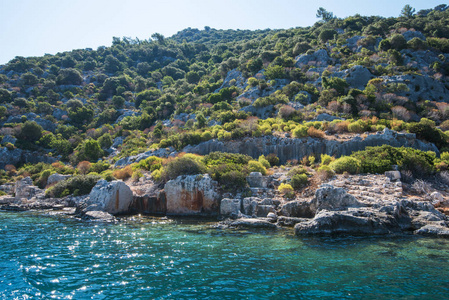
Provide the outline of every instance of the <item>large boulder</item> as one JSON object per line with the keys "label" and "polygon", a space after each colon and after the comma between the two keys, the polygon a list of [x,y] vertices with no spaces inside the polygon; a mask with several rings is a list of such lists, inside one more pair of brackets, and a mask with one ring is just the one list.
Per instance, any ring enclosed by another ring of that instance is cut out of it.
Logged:
{"label": "large boulder", "polygon": [[133,194],[129,186],[122,181],[114,181],[108,182],[102,179],[103,180],[99,180],[90,193],[88,198],[86,202],[87,207],[86,207],[85,211],[101,211],[113,214],[127,213],[130,205],[133,199]]}
{"label": "large boulder", "polygon": [[257,188],[266,188],[267,186],[267,177],[265,177],[259,172],[252,172],[248,175],[246,179],[250,187]]}
{"label": "large boulder", "polygon": [[353,195],[349,194],[342,188],[337,188],[331,185],[322,185],[315,193],[315,203],[317,211],[324,210],[344,210],[350,207],[359,207],[363,206]]}
{"label": "large boulder", "polygon": [[208,174],[203,175],[187,175],[179,176],[175,179],[167,182],[164,187],[167,204],[167,215],[217,215],[220,207],[220,195],[218,191],[218,183],[212,179]]}
{"label": "large boulder", "polygon": [[51,175],[50,175],[47,180],[47,185],[49,186],[57,183],[58,182],[65,180],[73,176],[71,175],[64,175],[56,173],[55,173]]}
{"label": "large boulder", "polygon": [[220,214],[223,216],[229,216],[234,218],[239,216],[241,207],[241,199],[235,199],[225,198],[221,200],[220,207]]}
{"label": "large boulder", "polygon": [[33,180],[29,177],[27,177],[20,180],[15,183],[14,191],[16,199],[31,199],[31,198],[39,195],[43,195],[43,190],[42,190],[37,187],[33,185]]}
{"label": "large boulder", "polygon": [[312,218],[315,216],[316,210],[315,204],[310,201],[296,200],[295,201],[291,201],[286,203],[282,205],[280,211],[280,215],[287,217],[304,218]]}
{"label": "large boulder", "polygon": [[360,234],[373,235],[381,235],[402,231],[394,216],[378,212],[374,213],[368,209],[360,209],[358,210],[336,211],[321,210],[323,211],[318,212],[315,218],[307,222],[302,222],[295,225],[295,231],[296,235],[332,234],[345,234],[356,235]]}

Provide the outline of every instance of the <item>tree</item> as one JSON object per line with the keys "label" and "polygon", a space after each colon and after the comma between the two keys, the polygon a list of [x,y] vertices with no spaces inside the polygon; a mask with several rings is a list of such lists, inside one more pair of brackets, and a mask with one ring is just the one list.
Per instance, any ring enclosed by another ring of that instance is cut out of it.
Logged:
{"label": "tree", "polygon": [[104,153],[100,146],[99,142],[90,138],[83,143],[78,146],[77,150],[79,151],[77,157],[78,161],[86,160],[87,161],[95,161],[102,157]]}
{"label": "tree", "polygon": [[19,137],[25,140],[31,141],[35,141],[39,140],[42,136],[42,134],[43,128],[38,124],[34,121],[26,121],[23,125],[21,129],[21,132]]}
{"label": "tree", "polygon": [[56,83],[59,85],[81,85],[83,81],[83,78],[81,74],[78,70],[71,68],[66,68],[68,69],[63,69],[59,71],[59,74],[56,79]]}
{"label": "tree", "polygon": [[322,21],[326,22],[331,20],[335,18],[335,17],[332,12],[328,12],[327,10],[322,7],[319,7],[318,11],[317,9],[316,17],[322,19]]}
{"label": "tree", "polygon": [[321,31],[319,35],[319,39],[324,43],[331,39],[332,39],[338,34],[337,31],[336,31],[332,29],[325,29]]}
{"label": "tree", "polygon": [[165,43],[165,38],[162,34],[158,33],[153,33],[151,37],[159,42],[159,44],[164,45]]}
{"label": "tree", "polygon": [[2,88],[0,88],[0,103],[10,102],[12,98],[12,97],[11,93],[7,90]]}
{"label": "tree", "polygon": [[401,11],[400,17],[409,18],[411,18],[415,13],[415,8],[413,8],[408,4],[406,5],[405,5]]}

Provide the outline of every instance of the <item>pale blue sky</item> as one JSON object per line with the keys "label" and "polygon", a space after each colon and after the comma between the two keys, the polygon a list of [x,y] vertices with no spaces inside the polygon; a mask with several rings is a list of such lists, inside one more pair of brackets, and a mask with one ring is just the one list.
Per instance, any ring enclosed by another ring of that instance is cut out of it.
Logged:
{"label": "pale blue sky", "polygon": [[417,0],[413,1],[391,0],[376,0],[372,1],[352,0],[330,1],[290,0],[160,0],[46,0],[0,0],[0,64],[4,64],[16,56],[40,56],[46,53],[54,54],[69,50],[111,45],[113,36],[120,37],[125,36],[147,40],[155,31],[167,37],[187,27],[203,29],[205,25],[218,29],[274,29],[311,26],[316,21],[315,12],[320,6],[340,17],[350,16],[358,13],[362,15],[398,16],[403,6],[408,3],[417,10],[431,8],[443,3],[445,0]]}

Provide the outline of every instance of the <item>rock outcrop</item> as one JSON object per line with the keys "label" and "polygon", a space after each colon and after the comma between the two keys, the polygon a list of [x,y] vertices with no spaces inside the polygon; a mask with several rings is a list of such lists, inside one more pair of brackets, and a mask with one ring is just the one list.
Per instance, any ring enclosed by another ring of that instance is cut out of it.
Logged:
{"label": "rock outcrop", "polygon": [[50,175],[47,180],[47,185],[49,186],[57,183],[58,182],[65,180],[73,176],[71,175],[64,175],[56,173],[55,173],[51,175]]}
{"label": "rock outcrop", "polygon": [[133,199],[133,195],[131,189],[122,181],[114,181],[108,182],[102,179],[103,180],[99,180],[90,193],[85,203],[86,207],[83,211],[99,211],[106,212],[113,215],[123,213],[127,213],[130,205]]}
{"label": "rock outcrop", "polygon": [[212,179],[207,173],[203,175],[188,175],[180,176],[173,180],[171,180],[166,183],[164,188],[167,206],[167,215],[216,215],[219,213],[220,203],[220,195],[218,191],[218,183]]}
{"label": "rock outcrop", "polygon": [[[435,209],[429,201],[425,202],[417,199],[412,200],[406,199],[398,192],[397,182],[389,184],[390,180],[387,176],[376,175],[384,178],[384,192],[373,186],[371,193],[366,188],[370,184],[368,180],[364,179],[359,180],[361,191],[350,190],[352,194],[347,193],[343,188],[337,188],[331,185],[324,185],[316,191],[314,200],[310,203],[315,203],[316,213],[312,219],[300,219],[295,226],[295,233],[299,235],[330,234],[345,234],[356,235],[360,234],[375,235],[406,233],[429,235],[446,236],[449,231],[449,223],[447,217]],[[342,181],[335,181],[335,184],[343,183],[347,187]],[[296,214],[290,217],[298,217]],[[379,177],[378,181],[382,182]]]}
{"label": "rock outcrop", "polygon": [[16,200],[17,199],[30,199],[39,195],[43,195],[44,191],[33,185],[33,181],[30,177],[26,177],[16,182],[14,190]]}
{"label": "rock outcrop", "polygon": [[427,143],[417,139],[415,134],[405,133],[399,133],[386,128],[384,131],[368,135],[364,140],[361,136],[356,136],[349,140],[333,140],[310,138],[284,138],[273,136],[266,136],[257,138],[253,137],[228,141],[210,140],[194,146],[189,145],[183,148],[182,152],[193,153],[204,155],[216,151],[245,154],[256,158],[263,154],[266,155],[273,153],[279,157],[280,163],[284,164],[289,160],[295,159],[299,160],[305,156],[325,154],[337,157],[345,155],[349,155],[356,151],[364,150],[367,146],[380,146],[386,144],[395,147],[408,147],[426,151],[433,151],[439,155],[438,147],[431,143]]}

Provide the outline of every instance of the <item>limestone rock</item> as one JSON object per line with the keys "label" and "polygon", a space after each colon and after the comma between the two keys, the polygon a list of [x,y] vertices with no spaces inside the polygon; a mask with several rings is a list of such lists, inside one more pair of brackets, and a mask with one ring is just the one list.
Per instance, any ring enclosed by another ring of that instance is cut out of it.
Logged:
{"label": "limestone rock", "polygon": [[308,222],[311,220],[307,218],[299,218],[293,217],[279,216],[277,219],[277,224],[280,226],[293,227],[297,224],[303,222]]}
{"label": "limestone rock", "polygon": [[83,215],[83,219],[95,221],[110,222],[114,221],[116,220],[114,216],[106,212],[102,211],[88,211]]}
{"label": "limestone rock", "polygon": [[33,180],[29,177],[27,177],[20,180],[15,183],[15,188],[14,190],[16,199],[20,199],[24,198],[27,199],[31,199],[31,198],[39,195],[43,195],[43,190],[42,190],[37,187],[33,185]]}
{"label": "limestone rock", "polygon": [[101,211],[113,214],[125,213],[128,212],[129,207],[133,199],[133,195],[131,189],[122,181],[114,181],[108,182],[102,179],[103,180],[99,180],[90,193],[86,203],[87,206],[85,210],[88,211]]}
{"label": "limestone rock", "polygon": [[341,210],[346,209],[349,207],[359,207],[363,206],[353,195],[349,194],[342,188],[337,188],[333,186],[329,185],[322,185],[315,193],[315,199],[317,211],[324,210]]}
{"label": "limestone rock", "polygon": [[389,178],[392,181],[399,181],[401,178],[401,173],[398,171],[386,171],[385,174],[385,176]]}
{"label": "limestone rock", "polygon": [[281,206],[280,213],[281,215],[286,217],[305,218],[313,218],[316,212],[316,208],[310,201],[306,201],[296,200],[295,201],[291,201],[286,203]]}
{"label": "limestone rock", "polygon": [[421,235],[432,236],[445,237],[449,237],[449,228],[445,226],[429,224],[430,225],[426,225],[415,231],[413,232],[416,234]]}
{"label": "limestone rock", "polygon": [[258,205],[257,208],[257,217],[262,217],[264,218],[268,216],[268,214],[277,212],[276,211],[274,205]]}
{"label": "limestone rock", "polygon": [[47,180],[47,184],[48,186],[67,179],[73,176],[71,175],[64,175],[56,173],[51,175],[50,175]]}
{"label": "limestone rock", "polygon": [[248,216],[257,216],[257,208],[261,199],[256,197],[248,197],[243,199],[243,209],[242,213]]}
{"label": "limestone rock", "polygon": [[212,179],[207,173],[203,175],[188,175],[180,176],[173,180],[167,182],[164,187],[167,204],[167,215],[214,215],[218,214],[220,206],[220,196],[218,190],[218,183]]}
{"label": "limestone rock", "polygon": [[295,159],[300,159],[305,156],[325,154],[337,157],[344,155],[349,155],[356,151],[363,150],[369,146],[379,146],[387,144],[396,147],[409,147],[425,151],[433,151],[439,155],[439,149],[433,144],[417,140],[415,134],[408,134],[400,133],[390,130],[384,130],[384,131],[368,135],[364,140],[360,137],[355,137],[349,140],[340,141],[336,140],[328,140],[308,138],[284,138],[275,136],[251,137],[224,142],[215,139],[200,143],[200,144],[183,148],[182,152],[193,153],[204,155],[216,151],[245,154],[255,158],[273,153],[279,157],[281,164],[285,164],[288,160]]}
{"label": "limestone rock", "polygon": [[394,217],[386,214],[380,213],[375,214],[369,210],[363,209],[364,210],[350,211],[333,211],[323,210],[317,213],[314,219],[308,222],[302,222],[295,225],[295,231],[296,235],[330,234],[345,234],[356,235],[360,234],[375,235],[381,235],[396,232],[400,232],[400,227]]}
{"label": "limestone rock", "polygon": [[10,135],[5,135],[2,140],[1,142],[4,146],[5,145],[9,143],[13,145],[15,145],[15,144],[17,140],[16,138]]}
{"label": "limestone rock", "polygon": [[272,229],[276,229],[277,227],[276,225],[270,222],[266,219],[247,218],[243,218],[232,222],[230,224],[231,227],[246,228],[259,228]]}
{"label": "limestone rock", "polygon": [[266,188],[267,186],[267,178],[263,176],[262,175],[260,172],[251,172],[247,178],[246,178],[248,183],[250,187],[259,188]]}
{"label": "limestone rock", "polygon": [[241,199],[235,199],[225,198],[221,200],[220,207],[220,214],[223,216],[229,216],[234,218],[238,216],[241,212],[240,213],[241,203]]}
{"label": "limestone rock", "polygon": [[328,65],[331,61],[331,59],[325,49],[320,49],[318,50],[312,54],[303,54],[297,57],[296,60],[296,67],[302,67],[308,65],[313,65],[323,67]]}

